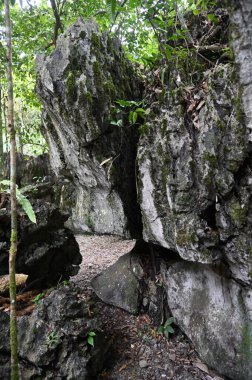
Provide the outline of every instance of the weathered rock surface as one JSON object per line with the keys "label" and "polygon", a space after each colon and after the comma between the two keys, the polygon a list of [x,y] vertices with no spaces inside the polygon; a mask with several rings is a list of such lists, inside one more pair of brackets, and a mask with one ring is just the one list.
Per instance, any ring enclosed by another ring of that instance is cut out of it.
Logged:
{"label": "weathered rock surface", "polygon": [[251,310],[252,260],[251,252],[252,236],[251,179],[252,172],[251,149],[249,138],[250,109],[247,105],[251,99],[248,90],[251,77],[251,61],[246,53],[251,47],[250,27],[246,29],[248,19],[252,16],[251,5],[244,1],[242,9],[237,3],[233,17],[237,25],[243,24],[244,33],[237,27],[235,33],[234,52],[240,64],[240,80],[235,63],[222,63],[205,72],[203,81],[199,85],[188,87],[183,84],[168,92],[164,101],[152,107],[152,111],[140,138],[138,153],[140,200],[143,219],[143,231],[144,239],[177,252],[185,262],[175,264],[170,268],[164,265],[166,275],[164,281],[168,297],[168,304],[179,325],[192,341],[203,360],[209,365],[232,379],[244,379],[251,378],[252,317]]}
{"label": "weathered rock surface", "polygon": [[[51,149],[51,160],[56,173],[68,176],[70,186],[66,185],[62,193],[62,207],[74,190],[75,194],[74,206],[69,202],[66,207],[73,208],[72,225],[76,229],[101,233],[112,233],[126,236],[134,230],[139,231],[140,227],[135,188],[135,167],[138,175],[138,193],[142,216],[144,241],[167,249],[167,255],[178,254],[184,262],[164,262],[162,267],[163,281],[167,291],[169,305],[179,324],[195,345],[199,353],[206,363],[234,380],[251,378],[252,320],[251,290],[252,282],[252,214],[251,201],[252,171],[251,148],[251,64],[252,6],[250,0],[233,2],[231,21],[232,44],[238,67],[229,59],[218,56],[214,65],[206,71],[197,73],[197,84],[179,83],[168,88],[163,97],[150,106],[150,113],[141,129],[140,141],[135,129],[109,125],[112,117],[111,108],[115,99],[137,99],[140,94],[130,67],[125,61],[121,52],[107,36],[100,33],[92,23],[84,24],[81,20],[68,30],[61,38],[54,53],[39,63],[38,91],[46,109],[48,119],[45,130]],[[140,302],[150,305],[149,297],[143,297],[141,285],[143,267],[141,257],[133,256],[141,274],[138,278],[130,267],[132,256],[126,256],[107,272],[93,281],[96,292],[106,301],[135,312]],[[219,19],[225,18],[225,29],[228,24],[228,13],[220,11]],[[227,32],[224,40],[215,39],[214,43],[226,44]],[[126,86],[124,80],[128,81],[130,88]]]}
{"label": "weathered rock surface", "polygon": [[[85,22],[81,18],[58,39],[55,51],[48,57],[39,57],[37,61],[38,75],[37,87],[38,93],[46,110],[44,133],[50,148],[51,165],[56,175],[62,174],[67,175],[74,185],[75,193],[72,197],[72,211],[71,226],[76,231],[80,231],[138,236],[141,229],[140,213],[136,198],[135,173],[135,161],[138,132],[135,126],[122,127],[110,124],[110,120],[116,119],[115,100],[122,99],[132,100],[141,97],[140,82],[134,73],[132,66],[126,59],[118,40],[110,38],[107,33],[101,33],[97,25],[90,21]],[[65,202],[69,204],[69,198],[62,197],[62,207]]]}
{"label": "weathered rock surface", "polygon": [[[94,318],[90,320],[88,316],[88,308],[83,301],[80,301],[75,290],[68,287],[64,287],[53,291],[49,296],[42,300],[31,316],[26,316],[18,318],[18,334],[20,367],[22,379],[72,379],[89,380],[102,370],[104,364],[108,356],[108,351],[110,347],[110,340],[97,331],[99,324],[98,320]],[[6,380],[10,379],[9,344],[7,337],[9,332],[9,315],[0,311],[0,378]],[[96,331],[95,342],[95,348],[88,347],[87,340],[89,331]]]}
{"label": "weathered rock surface", "polygon": [[[250,208],[250,186],[249,181],[251,170],[249,166],[246,127],[241,112],[239,86],[235,79],[235,69],[229,64],[222,64],[205,74],[204,85],[194,89],[194,97],[202,98],[202,105],[198,112],[198,122],[196,126],[186,115],[186,110],[182,95],[185,89],[180,88],[170,95],[157,114],[153,113],[144,133],[141,137],[138,151],[139,179],[145,239],[178,252],[184,260],[211,263],[223,257],[229,262],[232,273],[238,279],[247,284],[251,284],[250,272],[251,266],[249,255],[240,255],[240,262],[234,259],[237,255],[237,245],[244,247],[243,251],[249,252],[250,246],[249,234],[251,229],[248,217]],[[239,178],[243,169],[243,179]]]}
{"label": "weathered rock surface", "polygon": [[139,281],[143,276],[143,271],[140,259],[139,257],[134,257],[129,253],[120,257],[118,261],[93,279],[91,283],[94,291],[103,301],[110,304],[121,308],[133,314],[137,314],[139,310],[140,296],[140,285]]}
{"label": "weathered rock surface", "polygon": [[[112,265],[92,280],[91,284],[95,292],[104,302],[123,309],[133,314],[144,313],[148,313],[154,323],[158,326],[163,318],[164,310],[160,308],[164,295],[161,279],[158,275],[161,260],[154,259],[154,254],[153,250],[158,249],[155,247],[150,247],[147,243],[142,240],[137,240],[133,249],[128,253],[120,257],[115,264]],[[158,252],[163,255],[168,253],[159,247]],[[174,255],[171,254],[170,262],[174,261]],[[151,249],[153,256],[149,253]]]}
{"label": "weathered rock surface", "polygon": [[231,44],[234,50],[236,63],[239,71],[239,77],[242,88],[242,97],[245,115],[246,115],[246,124],[248,132],[249,141],[252,142],[252,82],[251,74],[252,70],[252,47],[251,49],[252,41],[252,5],[250,0],[233,0],[231,3],[232,6],[231,11]]}
{"label": "weathered rock surface", "polygon": [[[234,280],[226,278],[215,272],[209,267],[202,264],[181,262],[172,265],[165,274],[165,281],[169,307],[178,324],[195,345],[196,350],[200,353],[202,360],[219,372],[233,379],[252,379],[251,347],[251,329],[252,325],[251,320],[251,299],[252,292],[248,289],[242,289]],[[248,308],[248,300],[250,304]]]}
{"label": "weathered rock surface", "polygon": [[[67,279],[78,272],[81,257],[78,245],[71,231],[64,227],[64,222],[68,219],[68,214],[62,214],[56,205],[43,199],[32,200],[33,207],[37,220],[36,224],[32,223],[24,214],[21,210],[18,222],[18,234],[19,238],[18,245],[17,261],[16,262],[17,272],[27,274],[28,276],[27,285],[32,283],[38,287],[44,287],[56,284],[60,280]],[[0,246],[1,250],[0,257],[0,275],[8,274],[8,266],[10,231],[10,211],[7,203],[7,208],[0,209],[0,223],[1,227],[0,234]],[[47,184],[47,188],[51,188],[51,184]],[[44,192],[46,185],[42,184]]]}
{"label": "weathered rock surface", "polygon": [[[46,153],[35,157],[21,154],[22,153],[17,153],[17,185],[21,188],[35,183],[42,180],[46,182],[51,173],[49,162],[49,157]],[[3,178],[10,178],[10,159],[8,154],[4,162],[4,172]]]}

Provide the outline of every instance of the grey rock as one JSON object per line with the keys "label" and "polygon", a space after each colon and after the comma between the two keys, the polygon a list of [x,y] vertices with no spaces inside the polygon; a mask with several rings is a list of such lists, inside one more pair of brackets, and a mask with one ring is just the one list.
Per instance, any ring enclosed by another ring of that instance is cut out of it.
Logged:
{"label": "grey rock", "polygon": [[[237,248],[226,244],[227,240],[231,241],[238,235],[248,253],[248,246],[242,233],[249,235],[251,229],[248,215],[250,205],[248,183],[251,171],[247,163],[244,172],[244,179],[237,184],[239,171],[246,161],[249,150],[245,123],[239,112],[240,103],[239,84],[235,78],[235,71],[231,64],[221,64],[205,73],[205,81],[208,85],[207,90],[197,89],[194,97],[200,92],[200,98],[204,101],[198,112],[198,124],[194,126],[191,121],[186,120],[181,93],[184,88],[175,89],[173,95],[169,94],[157,112],[152,111],[144,132],[141,136],[138,149],[140,203],[143,217],[144,239],[177,252],[185,260],[206,263],[211,263],[222,257],[223,248],[233,276],[247,284],[251,283],[250,272],[252,268],[248,255],[243,256],[243,262],[238,263],[234,258],[237,254]],[[243,270],[242,276],[237,274]]]}
{"label": "grey rock", "polygon": [[148,367],[148,364],[146,360],[140,360],[139,363],[140,368],[144,368]]}
{"label": "grey rock", "polygon": [[173,264],[166,273],[166,280],[167,300],[172,313],[175,318],[177,323],[191,340],[203,361],[213,368],[232,379],[250,379],[252,376],[252,366],[250,358],[250,352],[252,345],[252,338],[251,329],[252,323],[251,314],[246,306],[247,291],[240,286],[233,280],[224,278],[205,265],[197,263],[181,263]]}
{"label": "grey rock", "polygon": [[[66,279],[73,275],[77,274],[82,258],[79,249],[79,247],[72,232],[64,227],[64,223],[67,219],[69,215],[61,213],[57,206],[53,203],[45,201],[43,197],[42,199],[31,200],[34,212],[36,213],[37,224],[32,223],[27,217],[19,216],[18,221],[18,248],[16,264],[17,272],[26,274],[28,275],[27,286],[32,286],[45,288],[56,284],[60,281]],[[0,216],[0,222],[1,226],[0,235],[0,241],[2,245],[0,260],[0,275],[8,274],[9,240],[10,242],[10,212],[9,205],[7,202],[7,207]],[[47,188],[51,189],[51,183],[47,184]],[[23,214],[21,208],[19,213]]]}
{"label": "grey rock", "polygon": [[[123,236],[133,235],[138,238],[141,227],[139,207],[137,203],[135,180],[135,161],[138,132],[136,126],[130,126],[126,117],[124,127],[113,125],[109,122],[117,117],[115,110],[115,101],[119,99],[135,100],[141,97],[140,82],[134,73],[133,68],[127,60],[117,39],[111,39],[107,33],[101,33],[97,25],[92,21],[84,21],[80,18],[74,25],[67,29],[65,33],[59,37],[55,51],[48,57],[39,57],[37,63],[38,78],[37,85],[37,91],[46,110],[46,114],[44,118],[44,134],[50,148],[50,160],[53,171],[56,175],[65,174],[74,185],[75,189],[72,195],[72,216],[69,224],[73,230],[80,232],[112,233]],[[70,200],[62,197],[62,206]]]}
{"label": "grey rock", "polygon": [[[60,379],[64,378],[69,380],[78,379],[87,380],[101,371],[108,356],[108,351],[110,347],[110,340],[105,338],[99,331],[99,323],[97,319],[89,320],[87,307],[83,301],[78,300],[76,291],[68,287],[64,287],[53,291],[49,296],[42,300],[32,315],[18,318],[18,336],[21,377],[28,380],[33,378],[54,379]],[[0,312],[0,318],[1,322],[0,326],[0,378],[6,380],[9,378],[9,341],[8,337],[9,321],[8,315],[4,312]],[[95,348],[90,350],[87,345],[87,335],[90,330],[97,331],[95,338]]]}
{"label": "grey rock", "polygon": [[139,307],[139,299],[140,285],[138,279],[133,272],[141,271],[141,263],[140,259],[135,257],[130,253],[128,253],[119,258],[117,262],[111,266],[106,270],[94,278],[91,283],[93,289],[98,296],[105,302],[121,308],[134,314],[138,313]]}
{"label": "grey rock", "polygon": [[252,80],[251,76],[252,68],[252,51],[251,47],[252,41],[252,5],[250,0],[239,0],[237,1],[232,1],[231,16],[231,28],[232,36],[231,43],[235,54],[235,58],[238,68],[240,81],[242,88],[242,97],[246,119],[246,123],[248,132],[249,140],[252,141]]}
{"label": "grey rock", "polygon": [[[18,153],[17,154],[17,185],[22,188],[28,185],[30,185],[42,180],[46,182],[51,173],[48,154],[45,153],[35,157]],[[10,178],[10,156],[6,154],[4,162],[3,175],[4,178]]]}
{"label": "grey rock", "polygon": [[100,298],[106,303],[114,305],[134,314],[141,313],[147,313],[158,326],[162,320],[163,310],[160,306],[164,295],[162,286],[157,285],[157,280],[155,276],[155,268],[153,268],[153,263],[150,256],[149,245],[142,240],[137,240],[133,249],[128,253],[120,257],[115,264],[109,267],[90,282],[96,294]]}
{"label": "grey rock", "polygon": [[[55,173],[69,178],[61,193],[61,207],[73,212],[68,224],[75,231],[119,234],[123,236],[132,236],[141,230],[135,187],[135,168],[138,168],[138,193],[142,216],[144,241],[165,248],[168,259],[173,254],[181,256],[162,264],[169,306],[181,327],[191,339],[202,358],[208,365],[235,380],[251,378],[252,264],[252,211],[251,204],[252,176],[251,145],[252,118],[251,77],[252,15],[251,0],[232,1],[231,27],[232,43],[236,64],[223,62],[197,76],[205,79],[190,91],[190,102],[201,100],[196,110],[197,118],[190,113],[185,99],[188,89],[183,82],[168,90],[162,99],[152,104],[139,140],[137,130],[110,125],[115,99],[137,99],[141,94],[138,81],[131,67],[125,59],[118,43],[99,31],[93,23],[80,20],[60,37],[55,52],[46,58],[40,57],[38,61],[38,91],[47,113],[44,119],[44,133],[50,146],[52,167]],[[156,271],[146,270],[146,258],[138,253],[125,255],[115,265],[93,280],[93,288],[104,301],[135,313],[141,309],[157,315],[161,303],[156,287]],[[193,36],[197,36],[198,23],[192,31]],[[227,34],[218,42],[226,44]],[[227,11],[218,13],[228,19]],[[184,374],[177,374],[177,378],[183,378]]]}

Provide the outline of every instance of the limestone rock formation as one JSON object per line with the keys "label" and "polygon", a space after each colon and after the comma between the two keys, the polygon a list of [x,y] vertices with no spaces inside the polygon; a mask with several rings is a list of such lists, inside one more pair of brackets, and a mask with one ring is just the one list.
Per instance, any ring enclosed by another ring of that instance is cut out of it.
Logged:
{"label": "limestone rock formation", "polygon": [[172,265],[165,274],[165,280],[169,306],[172,313],[175,317],[177,323],[191,340],[199,353],[203,361],[216,370],[232,379],[239,379],[243,380],[252,378],[252,367],[250,347],[252,322],[249,315],[244,311],[251,307],[251,303],[250,298],[252,294],[251,290],[247,289],[242,289],[234,280],[224,277],[207,267],[209,266],[198,263],[191,263],[181,262]]}
{"label": "limestone rock formation", "polygon": [[[56,175],[63,174],[67,176],[74,185],[75,191],[71,205],[72,211],[71,225],[74,230],[80,231],[115,234],[125,236],[133,235],[137,237],[141,228],[139,208],[136,199],[135,174],[135,161],[138,132],[134,125],[123,127],[109,123],[116,118],[115,101],[119,99],[135,100],[141,97],[140,82],[135,74],[131,65],[126,59],[118,40],[110,38],[107,33],[101,33],[97,25],[90,21],[85,22],[81,18],[58,39],[55,51],[48,57],[39,57],[37,61],[37,69],[38,73],[37,90],[46,111],[44,133],[49,144],[50,151],[51,165]],[[62,206],[70,200],[62,197]]]}
{"label": "limestone rock formation", "polygon": [[[234,259],[238,244],[244,246],[244,250],[248,250],[250,227],[246,220],[249,210],[249,182],[250,168],[244,164],[248,156],[248,147],[245,124],[242,116],[239,86],[235,79],[235,69],[229,64],[221,64],[215,68],[206,72],[203,84],[191,90],[194,97],[201,99],[201,106],[198,111],[198,122],[194,124],[186,115],[186,107],[182,97],[186,94],[186,89],[182,87],[170,94],[157,113],[153,112],[140,139],[138,153],[140,196],[140,201],[143,218],[145,240],[178,252],[184,260],[211,263],[224,257],[230,264],[233,275],[250,285],[250,263],[244,254],[243,264]],[[240,182],[240,174],[243,167],[244,177]]]}
{"label": "limestone rock formation", "polygon": [[165,265],[164,278],[169,306],[178,324],[192,341],[203,360],[223,374],[233,379],[244,379],[251,378],[252,316],[251,294],[252,276],[252,226],[251,189],[252,168],[250,139],[251,99],[250,83],[251,79],[251,3],[243,1],[236,3],[231,19],[234,53],[239,66],[231,62],[221,63],[203,73],[204,77],[200,84],[194,87],[181,84],[172,91],[168,91],[165,99],[153,108],[139,141],[138,155],[140,200],[144,227],[143,231],[144,239],[179,253],[184,262],[175,264],[170,268]]}
{"label": "limestone rock formation", "polygon": [[[45,153],[35,157],[18,153],[17,154],[17,184],[20,188],[43,181],[46,182],[51,174],[49,162],[49,156]],[[5,156],[4,167],[4,178],[10,178],[10,159],[9,154]]]}
{"label": "limestone rock formation", "polygon": [[[53,291],[49,296],[42,300],[31,316],[25,316],[18,318],[18,333],[19,349],[20,367],[22,378],[27,380],[37,378],[48,380],[51,379],[78,379],[89,380],[102,370],[104,364],[108,356],[109,350],[111,343],[109,338],[105,338],[99,331],[99,323],[97,318],[89,319],[88,308],[83,301],[78,300],[77,294],[75,290],[68,287],[62,287]],[[9,342],[6,338],[9,333],[9,318],[8,314],[0,311],[0,379],[10,379]],[[96,331],[95,342],[95,348],[90,349],[87,344],[88,331]]]}
{"label": "limestone rock formation", "polygon": [[148,244],[142,240],[137,240],[133,249],[128,253],[120,257],[118,261],[93,279],[91,284],[96,294],[105,302],[121,308],[131,313],[136,314],[140,312],[148,313],[157,324],[161,322],[163,310],[159,308],[163,294],[163,289],[157,285],[157,279],[155,276],[155,269],[152,262]]}
{"label": "limestone rock formation", "polygon": [[133,314],[137,314],[139,310],[140,292],[140,286],[139,279],[141,279],[143,275],[143,271],[139,256],[134,257],[129,253],[120,257],[118,261],[93,279],[91,283],[95,292],[104,302],[121,308]]}
{"label": "limestone rock formation", "polygon": [[[78,272],[81,257],[78,245],[71,231],[65,228],[64,224],[68,217],[68,214],[62,214],[56,205],[50,201],[46,201],[45,193],[48,194],[48,187],[51,193],[52,187],[51,183],[42,184],[42,188],[35,192],[36,196],[42,192],[43,198],[31,200],[34,211],[36,215],[37,223],[33,224],[20,208],[20,215],[18,219],[18,237],[19,235],[17,260],[16,264],[17,272],[28,274],[27,285],[32,283],[37,287],[43,287],[54,285],[60,280],[67,279]],[[1,251],[0,258],[0,276],[8,273],[9,242],[10,238],[10,213],[9,204],[7,203],[0,210],[0,223],[1,227],[0,234],[0,247]],[[34,195],[34,186],[32,188]]]}
{"label": "limestone rock formation", "polygon": [[[136,234],[141,227],[136,199],[135,172],[137,172],[138,197],[142,215],[143,239],[158,251],[165,248],[167,256],[180,255],[162,263],[163,284],[166,289],[169,306],[178,324],[191,339],[201,356],[207,364],[234,380],[251,378],[252,328],[252,306],[251,302],[252,272],[252,222],[251,193],[252,187],[251,134],[251,34],[252,16],[251,1],[234,1],[230,21],[226,10],[217,10],[219,15],[225,19],[225,29],[230,22],[232,45],[236,62],[217,57],[215,63],[197,73],[195,84],[189,83],[185,80],[160,92],[162,97],[150,104],[150,112],[140,130],[140,138],[135,128],[110,125],[113,102],[117,99],[137,99],[141,96],[135,76],[115,40],[110,40],[106,34],[101,34],[91,21],[86,23],[80,20],[60,38],[54,53],[38,62],[38,90],[47,113],[45,121],[45,133],[51,149],[51,161],[55,172],[66,176],[70,182],[62,191],[62,202],[75,192],[74,206],[69,202],[66,207],[73,207],[72,224],[75,229],[100,233],[111,233],[127,236]],[[133,308],[119,298],[115,280],[105,297],[112,303],[135,311],[138,304],[142,278],[137,278],[127,266],[130,260],[128,256],[121,260],[123,270],[135,284]],[[96,280],[102,284],[109,275],[105,274]],[[227,32],[224,40],[214,41],[214,44],[227,43]],[[193,36],[197,36],[197,30],[192,30]],[[120,272],[114,279],[120,281]],[[123,288],[128,289],[128,285],[124,281]],[[231,44],[225,48],[230,52]]]}

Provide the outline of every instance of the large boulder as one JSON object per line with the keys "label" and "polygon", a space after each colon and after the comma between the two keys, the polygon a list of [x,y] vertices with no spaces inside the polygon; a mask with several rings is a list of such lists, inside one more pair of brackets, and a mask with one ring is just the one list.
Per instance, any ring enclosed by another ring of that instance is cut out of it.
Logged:
{"label": "large boulder", "polygon": [[[101,33],[97,25],[92,21],[84,21],[80,18],[74,25],[67,29],[65,33],[58,38],[56,49],[49,57],[40,56],[37,60],[37,69],[38,75],[37,90],[46,111],[44,118],[44,134],[49,145],[51,166],[56,175],[62,174],[68,177],[74,185],[74,192],[65,188],[63,194],[71,192],[71,202],[72,216],[70,226],[76,231],[117,234],[123,236],[138,236],[141,230],[140,211],[137,202],[135,179],[135,162],[138,133],[137,128],[129,125],[126,117],[124,126],[120,125],[114,125],[117,117],[115,103],[118,99],[132,100],[141,98],[140,83],[131,65],[126,59],[121,46],[117,39],[109,37],[108,33]],[[62,197],[62,208],[65,201],[69,208],[69,196]]]}
{"label": "large boulder", "polygon": [[[57,284],[60,280],[67,279],[78,272],[81,256],[78,245],[72,232],[63,226],[69,215],[61,213],[58,207],[53,203],[48,201],[45,196],[52,191],[52,184],[48,183],[41,186],[32,187],[34,192],[34,196],[42,193],[43,198],[31,200],[34,212],[37,220],[37,224],[31,222],[21,209],[18,219],[18,247],[16,263],[16,268],[18,273],[28,274],[27,285],[32,284],[38,287],[46,287]],[[10,210],[8,201],[5,208],[0,209],[0,223],[1,227],[0,232],[0,276],[8,273],[9,242],[10,240]]]}
{"label": "large boulder", "polygon": [[[168,256],[169,254],[166,249],[150,245],[142,240],[137,240],[133,249],[129,252],[122,256],[112,265],[92,279],[91,284],[93,289],[99,298],[101,298],[104,302],[123,309],[134,314],[143,313],[147,313],[156,325],[160,324],[164,316],[164,309],[161,307],[164,296],[161,277],[158,277],[161,260],[155,258],[155,254]],[[170,261],[174,260],[174,255],[171,254]]]}
{"label": "large boulder", "polygon": [[[36,378],[43,379],[74,379],[89,380],[102,370],[104,364],[108,357],[109,351],[111,344],[110,338],[104,336],[99,330],[100,325],[97,318],[90,319],[88,308],[84,301],[79,300],[77,292],[69,287],[62,287],[51,292],[49,296],[42,300],[33,313],[29,316],[20,317],[17,321],[18,329],[19,360],[20,364],[21,378],[27,380]],[[5,338],[9,335],[9,318],[8,314],[0,311],[0,378],[6,380],[10,378],[10,353],[9,340]],[[95,348],[91,348],[87,343],[88,333],[91,331],[96,332],[94,339]]]}
{"label": "large boulder", "polygon": [[[239,84],[235,78],[235,68],[229,64],[221,64],[215,68],[206,72],[204,81],[200,86],[190,89],[190,104],[200,104],[197,108],[198,118],[197,122],[193,121],[184,100],[188,90],[182,87],[174,91],[173,96],[169,94],[167,99],[157,112],[153,112],[140,139],[138,153],[140,198],[144,229],[144,239],[176,251],[184,260],[211,263],[224,257],[229,262],[232,273],[237,279],[251,285],[250,241],[251,223],[248,217],[250,208],[250,182],[251,171],[248,156],[249,149],[245,123],[242,111]],[[241,248],[238,260],[237,256],[237,246]]]}
{"label": "large boulder", "polygon": [[141,279],[143,275],[143,271],[140,259],[141,258],[132,256],[131,253],[127,253],[118,259],[116,263],[112,265],[93,279],[91,283],[93,289],[99,298],[101,298],[104,302],[123,309],[131,313],[136,314],[139,312],[140,290],[140,286],[139,279]]}
{"label": "large boulder", "polygon": [[177,323],[192,341],[196,349],[200,354],[203,361],[216,370],[232,379],[246,380],[252,378],[251,345],[252,340],[251,331],[252,326],[251,313],[252,306],[251,299],[252,293],[251,289],[243,289],[233,280],[221,273],[203,264],[180,262],[171,266],[164,274],[168,305]]}
{"label": "large boulder", "polygon": [[203,79],[195,86],[181,82],[172,91],[168,90],[164,100],[153,106],[139,142],[138,152],[140,203],[143,219],[143,235],[145,240],[167,248],[172,251],[177,252],[184,261],[176,263],[170,267],[164,264],[164,280],[169,306],[178,324],[192,341],[201,357],[207,364],[232,379],[251,379],[252,339],[251,289],[252,283],[252,226],[251,189],[252,167],[250,137],[251,131],[251,91],[249,91],[251,79],[251,28],[246,26],[252,18],[251,5],[245,1],[236,3],[231,20],[234,52],[240,68],[240,75],[234,62],[219,63],[203,73]]}

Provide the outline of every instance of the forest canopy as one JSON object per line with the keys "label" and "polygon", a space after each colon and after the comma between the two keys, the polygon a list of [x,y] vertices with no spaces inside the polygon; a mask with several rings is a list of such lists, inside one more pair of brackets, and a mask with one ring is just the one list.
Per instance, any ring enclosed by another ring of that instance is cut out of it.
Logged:
{"label": "forest canopy", "polygon": [[[86,19],[93,18],[99,25],[102,31],[108,30],[114,36],[118,37],[121,41],[129,59],[139,65],[141,70],[153,68],[159,62],[176,64],[188,56],[188,44],[190,40],[187,29],[183,27],[183,15],[185,11],[197,15],[203,10],[211,9],[215,2],[204,0],[120,0],[96,0],[92,1],[84,0],[18,0],[12,2],[11,12],[13,51],[13,66],[15,110],[18,149],[21,153],[39,155],[47,150],[46,144],[40,132],[41,116],[41,104],[36,95],[35,86],[36,77],[35,68],[35,58],[37,54],[49,54],[54,49],[58,36],[79,17]],[[6,49],[4,35],[4,14],[2,6],[0,10],[0,100],[1,107],[0,126],[1,133],[0,144],[4,146],[0,150],[8,151],[8,141],[5,130],[6,120]],[[209,23],[219,23],[214,14],[208,11],[207,16]]]}

